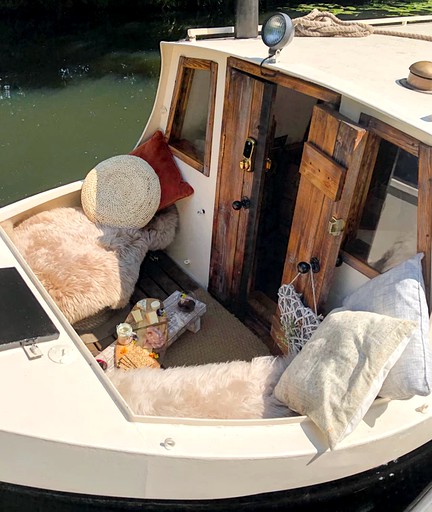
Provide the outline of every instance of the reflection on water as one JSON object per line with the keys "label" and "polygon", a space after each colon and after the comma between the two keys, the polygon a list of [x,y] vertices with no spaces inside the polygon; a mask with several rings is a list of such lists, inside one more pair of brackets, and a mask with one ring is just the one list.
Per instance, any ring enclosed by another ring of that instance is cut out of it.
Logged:
{"label": "reflection on water", "polygon": [[[84,178],[88,171],[98,162],[113,155],[129,152],[135,145],[150,114],[157,85],[157,73],[138,74],[128,72],[125,65],[125,74],[109,73],[99,78],[90,77],[90,65],[83,64],[59,68],[59,78],[63,85],[56,88],[23,88],[0,80],[0,130],[2,134],[0,141],[0,205],[4,205],[23,197],[62,184]],[[159,56],[155,51],[151,58],[158,62]],[[139,62],[139,55],[135,55],[135,60]]]}
{"label": "reflection on water", "polygon": [[0,207],[26,196],[85,177],[88,171],[98,162],[116,154],[127,153],[134,147],[142,132],[152,108],[160,70],[159,41],[178,39],[185,36],[187,26],[211,26],[207,19],[185,20],[183,13],[166,16],[147,15],[142,19],[112,21],[106,18],[90,22],[80,19],[78,23],[64,23],[60,27],[42,17],[38,20],[0,21]]}
{"label": "reflection on water", "polygon": [[[224,12],[198,13],[193,19],[182,13],[155,14],[138,16],[133,12],[129,18],[121,10],[124,20],[101,19],[90,23],[82,19],[59,26],[41,15],[38,20],[0,20],[0,206],[40,191],[84,177],[96,163],[110,156],[127,152],[135,145],[150,114],[157,85],[160,64],[158,46],[159,40],[174,40],[185,37],[187,27],[218,26],[232,25],[234,12],[229,13]],[[351,7],[325,4],[315,4],[321,10],[331,10],[342,17],[356,18],[377,16],[377,2],[368,1]],[[295,17],[304,15],[311,10],[310,5],[293,2],[297,11],[292,11],[292,6],[276,7]],[[411,9],[415,5],[417,10],[406,14],[424,14],[426,1],[409,3]],[[260,23],[267,17],[267,13],[260,12]],[[402,2],[393,2],[399,12]]]}
{"label": "reflection on water", "polygon": [[152,109],[159,73],[160,60],[158,51],[110,51],[90,52],[91,45],[98,46],[94,41],[86,42],[76,41],[73,56],[71,52],[72,43],[56,48],[55,55],[50,44],[45,49],[38,45],[15,47],[16,61],[2,62],[0,73],[0,207],[19,199],[53,187],[83,178],[99,162],[113,155],[127,153],[134,147],[142,132]]}

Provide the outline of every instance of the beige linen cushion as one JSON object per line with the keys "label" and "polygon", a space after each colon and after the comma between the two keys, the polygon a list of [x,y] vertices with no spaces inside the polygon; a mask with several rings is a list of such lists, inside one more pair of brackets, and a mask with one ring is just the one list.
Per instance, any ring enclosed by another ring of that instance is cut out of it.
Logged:
{"label": "beige linen cushion", "polygon": [[81,194],[81,201],[83,209],[86,215],[92,222],[116,227],[133,228],[141,228],[147,225],[153,217],[158,209],[161,195],[161,189],[159,179],[152,167],[145,161],[139,157],[128,155],[117,155],[101,162],[88,173],[83,183]]}
{"label": "beige linen cushion", "polygon": [[380,396],[384,398],[397,399],[406,399],[416,395],[426,396],[430,394],[432,389],[432,350],[429,333],[429,314],[425,291],[421,261],[424,255],[420,253],[415,256],[369,281],[343,300],[343,308],[352,311],[368,311],[399,318],[415,321],[416,327],[406,348],[388,375],[380,391]]}
{"label": "beige linen cushion", "polygon": [[410,336],[415,327],[415,322],[408,321],[368,312],[358,312],[334,310],[324,320],[284,373],[275,388],[275,396],[293,410],[310,418],[326,436],[331,449],[355,428],[361,420],[378,394],[385,378],[407,345]]}

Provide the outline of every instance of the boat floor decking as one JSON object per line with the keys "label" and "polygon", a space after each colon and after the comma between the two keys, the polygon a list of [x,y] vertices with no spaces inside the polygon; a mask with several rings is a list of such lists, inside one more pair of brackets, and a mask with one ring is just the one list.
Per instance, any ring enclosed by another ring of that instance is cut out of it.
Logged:
{"label": "boat floor decking", "polygon": [[[109,310],[93,319],[79,323],[75,328],[83,341],[95,356],[102,350],[115,341],[116,325],[124,321],[129,312],[136,302],[144,298],[154,297],[163,301],[170,295],[178,290],[201,295],[206,294],[207,302],[211,301],[218,309],[218,314],[224,314],[228,322],[240,323],[219,304],[190,277],[163,251],[149,252],[141,265],[140,274],[134,292],[128,305],[120,310]],[[259,337],[266,351],[278,353],[277,347],[267,331],[247,318],[244,323],[253,336]],[[217,326],[217,321],[212,330],[211,337],[217,337],[217,333],[213,332]],[[211,313],[212,308],[207,308],[207,318]],[[250,354],[245,352],[245,359],[250,359]],[[214,355],[209,355],[209,359],[214,359]],[[241,353],[237,353],[238,357],[241,358]],[[222,335],[226,337],[226,332]]]}
{"label": "boat floor decking", "polygon": [[96,318],[78,323],[75,327],[82,339],[94,355],[105,348],[115,340],[115,326],[124,320],[135,303],[143,298],[154,297],[163,300],[177,290],[195,292],[200,286],[186,274],[171,260],[167,254],[161,251],[149,252],[141,265],[140,274],[134,292],[128,305],[120,310],[109,310]]}

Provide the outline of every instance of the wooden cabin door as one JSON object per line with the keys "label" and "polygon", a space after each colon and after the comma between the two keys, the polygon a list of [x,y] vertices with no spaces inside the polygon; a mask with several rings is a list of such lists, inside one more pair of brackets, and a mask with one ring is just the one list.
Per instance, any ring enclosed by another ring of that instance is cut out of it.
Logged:
{"label": "wooden cabin door", "polygon": [[[222,127],[222,157],[218,174],[209,282],[209,291],[223,304],[240,317],[244,312],[250,271],[253,261],[257,217],[259,213],[259,201],[267,152],[267,143],[270,126],[271,108],[276,88],[275,84],[256,78],[229,65],[227,73],[227,91],[225,96],[224,115]],[[256,143],[253,149],[250,169],[245,165],[241,165],[247,139],[253,139]]]}
{"label": "wooden cabin door", "polygon": [[[282,283],[290,283],[298,274],[298,262],[310,262],[313,257],[318,259],[320,270],[313,275],[316,302],[319,310],[327,298],[332,280],[338,255],[343,237],[343,225],[349,223],[348,218],[353,201],[360,199],[354,197],[359,177],[369,175],[369,172],[361,172],[361,168],[368,165],[368,158],[363,158],[368,131],[356,125],[328,107],[323,105],[314,106],[308,140],[304,146],[300,170],[300,180],[284,268]],[[310,307],[314,306],[311,278],[312,272],[298,276],[294,284],[297,292],[302,293],[304,302]]]}

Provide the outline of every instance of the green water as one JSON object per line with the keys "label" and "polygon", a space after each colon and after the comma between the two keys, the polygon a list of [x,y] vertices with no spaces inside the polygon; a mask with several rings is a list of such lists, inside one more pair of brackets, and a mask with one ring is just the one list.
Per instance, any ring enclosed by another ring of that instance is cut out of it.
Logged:
{"label": "green water", "polygon": [[2,86],[0,104],[0,176],[0,205],[5,205],[18,199],[58,185],[84,178],[96,163],[113,155],[127,153],[134,147],[150,114],[157,85],[157,77],[134,74],[119,75],[110,73],[100,78],[76,77],[57,88],[49,87],[35,88]]}
{"label": "green water", "polygon": [[[111,156],[129,152],[138,140],[150,114],[157,86],[160,63],[158,47],[159,40],[175,40],[185,37],[187,27],[234,25],[234,15],[212,17],[208,14],[186,19],[182,13],[169,13],[161,18],[116,22],[104,20],[60,29],[48,24],[29,24],[0,22],[0,206],[53,187],[84,178],[96,163]],[[274,10],[282,10],[294,17],[305,15],[315,7],[323,11],[328,10],[344,18],[356,19],[390,15],[432,14],[432,0],[419,2],[391,2],[385,5],[372,1],[354,7],[335,3],[295,4],[275,6]],[[260,13],[260,23],[267,17],[266,13]]]}

